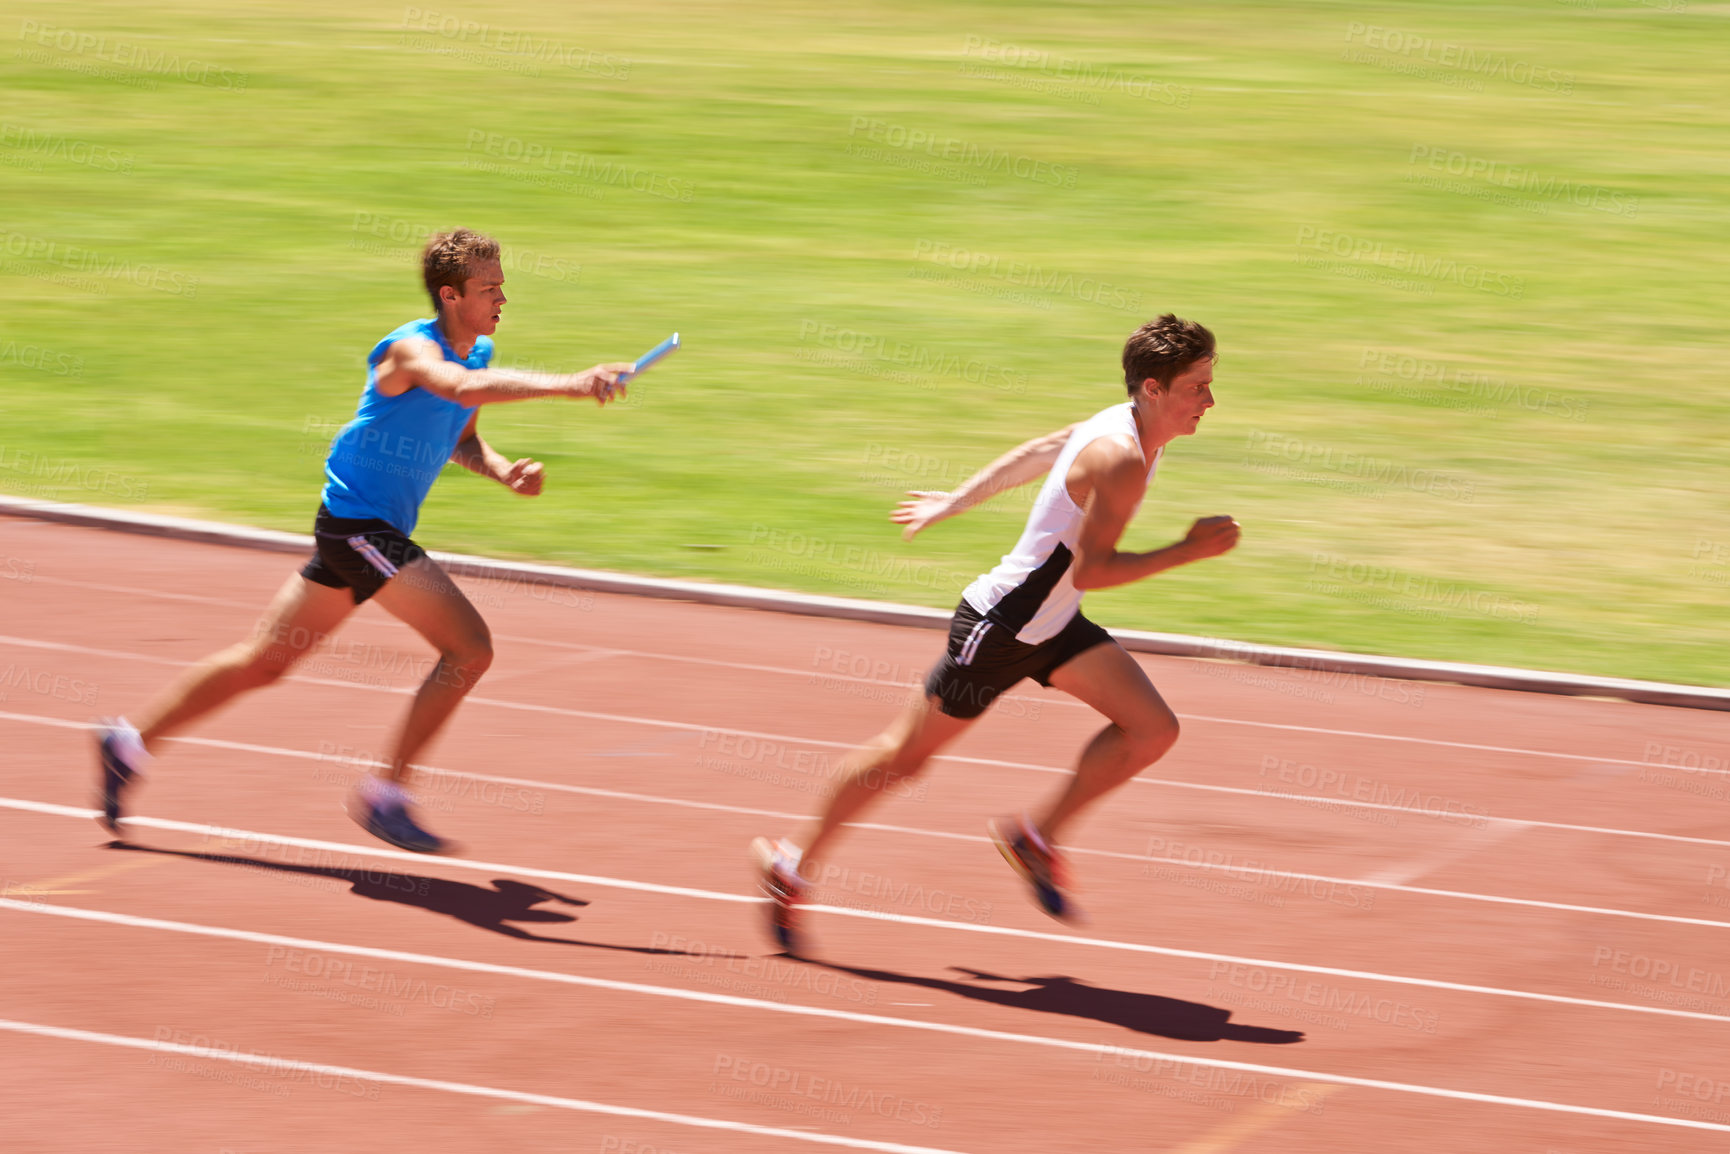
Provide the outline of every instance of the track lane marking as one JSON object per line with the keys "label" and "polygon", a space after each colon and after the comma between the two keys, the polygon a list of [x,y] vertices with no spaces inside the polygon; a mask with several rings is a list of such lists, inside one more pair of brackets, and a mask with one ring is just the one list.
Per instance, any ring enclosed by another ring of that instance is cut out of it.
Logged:
{"label": "track lane marking", "polygon": [[[762,1000],[699,991],[376,948],[65,907],[0,899],[1,909],[197,935],[485,973],[768,1012],[1098,1054],[1125,1056],[1268,1075],[1275,1077],[1373,1089],[1438,1098],[1730,1133],[1730,1125],[1385,1080],[1049,1037],[922,1020]],[[131,1042],[144,1048],[155,1044],[134,1038]],[[30,1028],[28,1024],[10,1023],[7,1028]]]}
{"label": "track lane marking", "polygon": [[[1307,1107],[1262,1101],[1253,1109],[1222,1124],[1198,1138],[1171,1149],[1168,1154],[1225,1154],[1241,1141],[1264,1131]],[[1343,1085],[1320,1083],[1305,1083],[1295,1087],[1295,1092],[1318,1102],[1345,1089]]]}
{"label": "track lane marking", "polygon": [[[1268,868],[1257,860],[1243,863],[1199,861],[1074,846],[1068,851],[1074,854],[1219,873],[1238,880],[1259,882],[1268,880],[1314,882],[1351,887],[1355,886],[1450,900],[1475,902],[1724,929],[1730,929],[1730,922],[1682,916],[1411,885],[1391,880],[1353,879],[1294,870]],[[905,834],[917,834],[978,843],[990,840],[984,836],[861,823],[856,826]],[[124,821],[137,826],[170,829],[193,829],[190,823],[130,815]],[[0,796],[0,807],[31,808],[47,804]],[[95,817],[95,811],[61,806],[53,808],[64,816],[71,815]],[[279,835],[257,834],[260,839],[291,844],[306,840]],[[449,862],[467,859],[444,858]]]}
{"label": "track lane marking", "polygon": [[672,1124],[894,1154],[961,1154],[953,1150],[850,1138],[836,1135],[773,1127],[547,1095],[305,1061],[69,1028],[0,1019],[0,1029],[23,1034],[222,1061],[280,1071],[299,1071],[416,1088]]}
{"label": "track lane marking", "polygon": [[[605,714],[507,701],[472,695],[465,700],[476,704],[687,732],[751,738],[755,740],[848,750],[858,747],[854,743],[614,714]],[[1323,803],[1348,808],[1382,810],[1441,820],[1459,820],[1392,804],[1334,799],[1137,775],[1128,784],[1229,794],[1316,806]],[[1473,820],[1601,834],[1730,847],[1730,840],[1500,816],[1474,815]],[[1063,775],[1073,772],[1066,767],[937,753],[933,760]],[[289,674],[286,680],[299,683],[410,696],[414,690]],[[142,655],[29,642],[43,648],[72,648],[118,658],[184,667],[194,663]],[[36,715],[0,711],[0,719],[84,728],[89,726]],[[0,644],[17,640],[0,636]],[[175,741],[195,741],[189,738],[168,738]],[[552,783],[539,783],[544,788],[553,788]],[[1615,759],[1595,759],[1609,764]]]}
{"label": "track lane marking", "polygon": [[[1653,1006],[1646,1006],[1317,965],[1276,961],[1210,952],[975,923],[949,921],[906,914],[813,904],[804,908],[811,912],[939,929],[1257,967],[1572,1006],[1730,1023],[1730,1016]],[[435,864],[484,872],[500,872],[635,891],[744,904],[762,904],[762,897],[677,887],[458,858],[436,858],[370,846],[264,834],[197,823],[143,818],[134,820],[141,826],[263,845],[283,845],[428,866]],[[97,811],[59,805],[0,798],[0,807],[45,815],[93,819]]]}
{"label": "track lane marking", "polygon": [[[1287,869],[1271,869],[1258,862],[1234,865],[1229,862],[1196,861],[1077,846],[1068,848],[1072,854],[1223,873],[1241,880],[1291,880],[1370,888],[1449,899],[1512,905],[1730,929],[1730,922],[1686,917],[1410,885],[1401,880],[1406,871],[1391,865],[1366,878],[1354,879]],[[803,821],[803,816],[714,803],[701,802],[492,775],[470,774],[415,764],[414,769],[431,774],[650,803]],[[847,823],[853,828],[977,843],[989,841],[982,836],[877,823]],[[188,744],[260,752],[306,760],[328,760],[311,752],[198,738],[168,738]],[[1546,824],[1502,817],[1490,828],[1485,843],[1502,840],[1527,827]],[[90,728],[84,724],[45,718],[43,723],[62,728]],[[0,712],[0,720],[32,720],[32,716]],[[1444,853],[1432,865],[1444,864],[1458,854]]]}
{"label": "track lane marking", "polygon": [[[1392,734],[1220,717],[1209,715],[1178,713],[1178,717],[1184,720],[1396,742],[1517,755],[1649,768],[1654,764],[1648,761],[1549,751]],[[195,664],[147,655],[30,639],[0,634],[0,643],[86,653],[94,655],[181,665]],[[609,651],[615,655],[641,656],[680,661],[687,660],[711,664],[713,659],[684,658],[679,656],[619,649]],[[743,668],[801,676],[807,676],[811,671],[787,668],[743,665]],[[571,644],[523,638],[510,638],[518,641],[557,646]],[[810,740],[805,743],[851,748],[855,743],[841,743]],[[355,682],[305,680],[315,683],[357,687]],[[1701,769],[1695,772],[1730,775],[1730,769]],[[1087,708],[1078,702],[1060,701],[1061,704]],[[388,689],[387,692],[407,693],[410,689]],[[1046,697],[1017,699],[1044,702]],[[606,648],[598,646],[578,646],[583,649]],[[984,764],[1017,764],[983,761]],[[847,677],[866,683],[875,682]],[[384,687],[358,686],[379,689]],[[976,759],[954,758],[963,761]]]}
{"label": "track lane marking", "polygon": [[114,863],[73,874],[34,882],[9,882],[0,888],[0,896],[28,898],[34,898],[51,894],[86,894],[96,892],[92,890],[70,890],[61,887],[99,880],[134,870],[166,863],[168,859],[141,859]]}

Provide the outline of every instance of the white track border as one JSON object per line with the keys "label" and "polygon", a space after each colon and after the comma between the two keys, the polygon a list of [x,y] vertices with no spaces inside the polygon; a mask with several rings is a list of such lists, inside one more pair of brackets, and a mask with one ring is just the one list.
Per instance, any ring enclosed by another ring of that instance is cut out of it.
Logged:
{"label": "white track border", "polygon": [[[1638,703],[1730,711],[1730,690],[1724,689],[1511,668],[1262,645],[1186,635],[1115,629],[1111,633],[1128,651],[1229,661],[1323,673],[1391,678],[1563,695],[1616,698]],[[676,580],[431,551],[432,557],[459,575],[552,585],[603,592],[921,628],[947,628],[950,613],[929,608],[725,584]],[[0,495],[0,514],[202,543],[304,554],[314,547],[311,536],[192,519]]]}

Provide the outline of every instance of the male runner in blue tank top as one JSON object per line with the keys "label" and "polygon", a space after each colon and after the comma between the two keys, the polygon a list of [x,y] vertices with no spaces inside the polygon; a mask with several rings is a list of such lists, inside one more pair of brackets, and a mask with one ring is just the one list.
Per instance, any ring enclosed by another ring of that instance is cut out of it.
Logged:
{"label": "male runner in blue tank top", "polygon": [[316,553],[300,572],[286,580],[251,638],[209,657],[183,675],[145,711],[136,730],[122,718],[98,728],[100,798],[103,824],[118,835],[125,793],[165,738],[238,695],[278,680],[369,598],[410,626],[438,650],[438,661],[418,691],[398,734],[391,761],[364,781],[349,810],[370,833],[406,850],[437,853],[446,844],[415,821],[406,787],[411,761],[432,739],[492,660],[490,632],[477,611],[444,571],[411,538],[424,497],[448,460],[529,497],[541,493],[544,466],[530,459],[507,460],[477,433],[478,408],[485,404],[550,397],[593,398],[602,405],[625,393],[620,376],[635,367],[628,363],[605,364],[572,375],[489,368],[505,293],[498,242],[464,228],[432,237],[422,255],[423,277],[437,315],[397,327],[372,349],[357,415],[332,441],[315,529]]}
{"label": "male runner in blue tank top", "polygon": [[1078,612],[1083,590],[1126,584],[1183,564],[1222,554],[1235,546],[1241,529],[1229,515],[1198,518],[1181,542],[1145,553],[1119,551],[1118,542],[1141,503],[1165,446],[1176,437],[1193,434],[1213,399],[1214,337],[1205,327],[1168,314],[1137,329],[1124,346],[1122,361],[1130,401],[1015,448],[950,492],[916,492],[891,515],[908,537],[995,494],[1047,475],[1016,548],[966,589],[951,625],[948,649],[926,678],[925,691],[886,730],[843,761],[840,783],[803,851],[787,839],[757,838],[753,845],[775,937],[790,954],[799,946],[797,909],[838,831],[888,789],[920,773],[929,759],[967,730],[1001,694],[1025,678],[1065,691],[1104,715],[1109,723],[1086,745],[1073,775],[1040,815],[990,823],[990,832],[1002,855],[1029,884],[1039,905],[1055,918],[1074,918],[1058,836],[1081,811],[1164,755],[1176,741],[1179,723],[1139,665],[1106,632]]}

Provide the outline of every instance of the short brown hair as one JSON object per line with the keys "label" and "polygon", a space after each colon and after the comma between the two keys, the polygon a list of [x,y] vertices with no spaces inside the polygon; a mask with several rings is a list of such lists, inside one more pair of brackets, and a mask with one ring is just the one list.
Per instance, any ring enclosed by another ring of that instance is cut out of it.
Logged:
{"label": "short brown hair", "polygon": [[1122,362],[1127,390],[1132,396],[1144,380],[1152,377],[1163,387],[1169,386],[1174,378],[1199,361],[1218,359],[1213,333],[1203,326],[1168,313],[1139,327],[1128,339],[1123,349]]}
{"label": "short brown hair", "polygon": [[448,284],[461,294],[467,278],[475,273],[476,266],[484,262],[500,260],[501,251],[498,242],[490,237],[468,229],[460,228],[451,231],[434,234],[429,240],[423,252],[423,278],[436,314],[441,306],[439,288]]}

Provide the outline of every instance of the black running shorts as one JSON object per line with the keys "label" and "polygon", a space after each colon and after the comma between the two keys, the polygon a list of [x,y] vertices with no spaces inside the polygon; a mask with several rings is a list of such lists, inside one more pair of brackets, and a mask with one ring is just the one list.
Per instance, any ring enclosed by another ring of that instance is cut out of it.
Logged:
{"label": "black running shorts", "polygon": [[382,519],[337,518],[321,505],[315,520],[315,554],[300,572],[308,580],[328,587],[351,590],[356,606],[373,596],[403,567],[425,555],[425,550]]}
{"label": "black running shorts", "polygon": [[979,716],[1004,692],[1026,677],[1048,687],[1050,675],[1073,658],[1100,644],[1117,644],[1106,630],[1077,613],[1056,636],[1036,645],[1016,641],[1013,632],[982,615],[963,599],[952,620],[947,651],[929,673],[925,686],[926,693],[939,697],[941,712],[956,718],[971,719]]}

